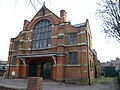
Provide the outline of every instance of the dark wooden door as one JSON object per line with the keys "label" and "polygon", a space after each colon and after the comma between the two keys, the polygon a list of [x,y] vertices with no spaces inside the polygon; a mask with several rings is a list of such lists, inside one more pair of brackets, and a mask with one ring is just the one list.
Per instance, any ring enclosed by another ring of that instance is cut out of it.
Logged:
{"label": "dark wooden door", "polygon": [[43,69],[42,73],[43,79],[50,79],[51,75],[51,68],[50,70],[51,66],[51,63],[48,62],[48,63],[43,64]]}
{"label": "dark wooden door", "polygon": [[29,69],[28,76],[31,77],[36,77],[37,75],[37,64],[29,64]]}

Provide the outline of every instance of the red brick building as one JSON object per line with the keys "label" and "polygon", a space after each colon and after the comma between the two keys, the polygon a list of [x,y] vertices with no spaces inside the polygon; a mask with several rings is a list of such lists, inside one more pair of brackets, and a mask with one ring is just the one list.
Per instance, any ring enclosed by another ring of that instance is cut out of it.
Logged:
{"label": "red brick building", "polygon": [[71,23],[66,21],[67,14],[65,10],[61,10],[60,13],[60,17],[59,17],[43,5],[43,6],[33,18],[30,22],[26,20],[25,19],[23,29],[16,38],[11,38],[10,44],[8,61],[7,76],[9,78],[17,78],[38,77],[43,77],[44,79],[48,79],[67,82],[76,83],[90,84],[94,79],[94,66],[92,50],[92,41],[90,28],[88,19],[84,23],[73,25],[71,25]]}

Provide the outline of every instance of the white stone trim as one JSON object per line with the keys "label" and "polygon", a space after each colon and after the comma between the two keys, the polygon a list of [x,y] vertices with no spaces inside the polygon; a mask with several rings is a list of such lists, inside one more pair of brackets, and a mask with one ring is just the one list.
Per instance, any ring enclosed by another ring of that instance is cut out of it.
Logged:
{"label": "white stone trim", "polygon": [[33,40],[30,39],[28,40],[24,40],[24,42],[31,42]]}
{"label": "white stone trim", "polygon": [[31,42],[33,40],[30,39],[28,40],[20,40],[20,42]]}
{"label": "white stone trim", "polygon": [[18,50],[31,50],[31,48],[23,49],[25,48],[18,48]]}
{"label": "white stone trim", "polygon": [[78,45],[87,45],[87,43],[85,42],[83,43],[78,43]]}
{"label": "white stone trim", "polygon": [[81,34],[85,34],[86,32],[87,31],[82,31],[78,33],[78,35]]}
{"label": "white stone trim", "polygon": [[63,33],[59,34],[57,35],[59,36],[66,35]]}
{"label": "white stone trim", "polygon": [[61,23],[58,25],[65,25],[65,23]]}
{"label": "white stone trim", "polygon": [[51,36],[51,38],[57,38],[59,36],[55,35],[57,36]]}

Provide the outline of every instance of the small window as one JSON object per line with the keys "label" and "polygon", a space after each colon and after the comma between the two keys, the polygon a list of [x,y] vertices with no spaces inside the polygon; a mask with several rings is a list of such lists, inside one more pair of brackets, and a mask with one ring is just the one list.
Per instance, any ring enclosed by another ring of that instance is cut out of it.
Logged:
{"label": "small window", "polygon": [[70,35],[69,38],[69,44],[77,44],[77,35],[76,34],[74,35]]}
{"label": "small window", "polygon": [[16,56],[13,56],[12,63],[12,65],[16,65]]}
{"label": "small window", "polygon": [[69,52],[69,64],[78,64],[78,53],[76,52]]}

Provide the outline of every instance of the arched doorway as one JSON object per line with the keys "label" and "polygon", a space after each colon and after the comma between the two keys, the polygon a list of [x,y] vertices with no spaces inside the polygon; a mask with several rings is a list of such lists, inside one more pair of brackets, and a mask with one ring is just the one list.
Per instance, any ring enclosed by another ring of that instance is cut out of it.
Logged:
{"label": "arched doorway", "polygon": [[51,62],[47,62],[43,64],[42,75],[43,79],[51,79],[51,69],[52,63]]}

